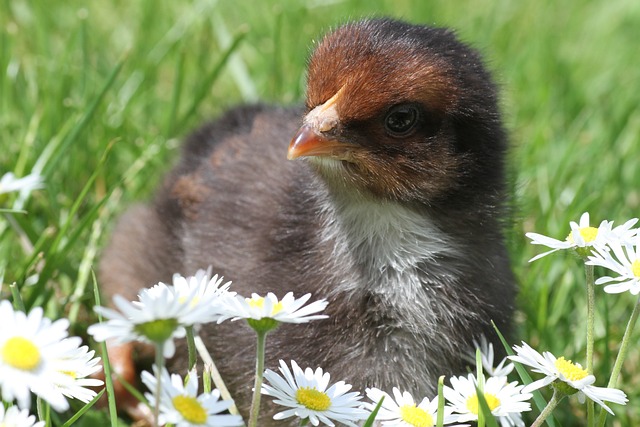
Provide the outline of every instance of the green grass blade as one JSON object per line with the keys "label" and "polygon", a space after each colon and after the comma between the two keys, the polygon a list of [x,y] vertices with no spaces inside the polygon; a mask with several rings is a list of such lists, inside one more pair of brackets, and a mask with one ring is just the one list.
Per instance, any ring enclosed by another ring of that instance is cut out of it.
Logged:
{"label": "green grass blade", "polygon": [[15,309],[22,312],[26,312],[24,302],[17,286],[14,282],[13,284],[9,285],[10,290],[13,298],[13,305],[14,309]]}
{"label": "green grass blade", "polygon": [[185,128],[189,120],[192,119],[199,106],[208,95],[212,86],[217,79],[232,55],[236,50],[246,35],[248,31],[246,28],[242,28],[234,37],[231,43],[225,51],[221,54],[220,58],[209,74],[207,76],[197,92],[195,97],[180,121],[176,129],[178,132]]}
{"label": "green grass blade", "polygon": [[77,412],[68,420],[61,427],[70,427],[90,409],[91,409],[104,394],[106,389],[102,389],[97,394],[91,401],[87,403]]}
{"label": "green grass blade", "polygon": [[444,390],[444,380],[445,376],[440,376],[438,380],[438,393],[437,397],[438,401],[437,417],[436,422],[436,427],[442,427],[444,422],[444,409],[445,405]]}
{"label": "green grass blade", "polygon": [[0,213],[15,214],[21,214],[23,215],[28,213],[27,211],[23,210],[19,210],[7,208],[0,208]]}
{"label": "green grass blade", "polygon": [[[46,263],[40,274],[40,278],[28,300],[27,306],[31,307],[38,298],[41,299],[44,294],[44,287],[54,271],[59,267],[59,263],[71,249],[83,230],[90,225],[102,205],[107,200],[107,196],[93,206],[89,212],[80,222],[73,233],[68,235],[69,230],[74,221],[76,221],[76,214],[103,168],[106,162],[111,145],[109,145],[103,154],[96,168],[89,178],[69,211],[67,219],[55,236],[51,244],[45,251],[45,257]],[[60,248],[61,243],[66,237],[66,242],[64,247]],[[37,257],[38,253],[34,251],[33,257]],[[26,278],[26,270],[22,275]]]}
{"label": "green grass blade", "polygon": [[373,411],[372,412],[363,425],[363,427],[372,427],[376,417],[382,405],[384,400],[384,395],[377,404]]}
{"label": "green grass blade", "polygon": [[[98,252],[99,239],[103,232],[103,226],[106,220],[108,208],[101,209],[105,202],[111,199],[111,195],[115,188],[114,188],[103,198],[103,202],[96,205],[96,209],[85,216],[85,220],[92,222],[90,236],[80,263],[78,267],[78,272],[77,279],[73,288],[73,292],[70,298],[71,305],[69,309],[68,319],[73,324],[76,322],[83,302],[82,298],[85,294],[86,289],[95,259]],[[100,212],[98,220],[94,220],[95,215],[92,214]],[[81,226],[77,228],[82,231],[85,226]]]}
{"label": "green grass blade", "polygon": [[[523,384],[530,384],[533,380],[524,367],[519,363],[514,363],[515,368]],[[547,406],[547,402],[539,391],[538,389],[532,393],[535,405],[541,412]],[[506,352],[510,356],[515,354],[495,324],[492,321],[493,326],[501,341]],[[549,427],[556,427],[556,421],[551,414],[546,420]]]}
{"label": "green grass blade", "polygon": [[[111,427],[117,427],[118,424],[117,419],[116,399],[113,384],[111,366],[109,360],[106,344],[103,340],[100,344],[101,357],[103,364],[103,368],[105,379],[105,388],[107,392],[108,400],[108,408],[110,417]],[[95,306],[101,306],[101,299],[98,285],[95,273],[92,272]],[[98,317],[99,323],[103,321],[101,314],[98,313]]]}
{"label": "green grass blade", "polygon": [[488,427],[498,427],[496,419],[493,415],[491,410],[488,405],[484,396],[484,393],[478,388],[476,388],[476,394],[478,399],[479,409],[479,420],[480,418],[480,412],[484,421],[484,425]]}
{"label": "green grass blade", "polygon": [[70,130],[68,134],[64,137],[58,146],[56,151],[48,161],[43,170],[44,176],[49,176],[53,170],[58,164],[59,161],[69,148],[69,146],[75,142],[93,118],[96,111],[107,93],[111,88],[126,61],[126,56],[113,68],[106,82],[80,119]]}

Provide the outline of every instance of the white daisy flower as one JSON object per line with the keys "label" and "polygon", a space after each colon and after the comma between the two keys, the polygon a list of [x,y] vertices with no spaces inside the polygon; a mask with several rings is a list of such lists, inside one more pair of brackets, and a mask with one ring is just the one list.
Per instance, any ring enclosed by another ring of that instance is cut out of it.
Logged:
{"label": "white daisy flower", "polygon": [[636,231],[630,229],[637,221],[637,219],[633,219],[620,226],[613,228],[613,222],[607,221],[603,221],[598,228],[590,226],[589,215],[586,211],[580,218],[579,223],[570,222],[571,231],[564,241],[559,240],[536,233],[526,233],[526,236],[532,240],[531,243],[535,245],[543,245],[553,249],[538,255],[532,258],[529,262],[537,260],[549,254],[559,250],[572,248],[579,252],[580,255],[585,256],[591,252],[583,249],[597,245],[602,245],[612,236],[622,239],[627,239],[631,236],[635,235]]}
{"label": "white daisy flower", "polygon": [[[490,376],[505,377],[509,375],[513,371],[514,367],[513,363],[508,363],[509,361],[506,357],[502,359],[498,365],[494,367],[494,351],[493,344],[488,341],[486,337],[482,335],[479,342],[474,339],[473,343],[476,350],[480,349],[483,372]],[[467,355],[467,360],[475,365],[476,359],[475,352]]]}
{"label": "white daisy flower", "polygon": [[0,404],[0,426],[7,427],[44,427],[46,422],[42,421],[36,422],[36,418],[34,415],[30,415],[27,409],[20,410],[17,406],[12,406],[5,410],[4,405]]}
{"label": "white daisy flower", "polygon": [[199,324],[212,322],[218,320],[220,310],[217,306],[222,298],[227,298],[235,296],[235,292],[229,292],[231,281],[222,284],[224,278],[217,275],[211,276],[211,266],[206,270],[200,269],[192,276],[185,277],[179,274],[173,274],[173,285],[179,301],[184,304],[188,304],[189,309],[186,315],[182,319],[183,324],[187,326],[197,323]]}
{"label": "white daisy flower", "polygon": [[141,290],[138,296],[139,300],[130,302],[119,295],[113,296],[113,302],[120,312],[106,307],[95,307],[95,311],[99,313],[109,320],[105,322],[92,325],[88,328],[88,332],[98,341],[113,339],[119,343],[123,343],[136,340],[162,345],[164,357],[169,358],[173,356],[175,352],[174,338],[183,338],[186,334],[183,319],[189,322],[195,322],[194,318],[189,315],[189,305],[180,301],[173,287],[170,287],[163,283],[159,283],[153,287]]}
{"label": "white daisy flower", "polygon": [[[520,385],[516,382],[509,383],[506,377],[489,377],[484,382],[484,398],[491,412],[499,421],[503,427],[512,426],[524,426],[520,413],[531,410],[531,404],[527,402],[533,395],[522,391],[524,386]],[[466,377],[450,377],[451,387],[444,386],[443,392],[446,399],[451,404],[451,408],[457,415],[456,422],[474,421],[478,419],[479,407],[477,388],[478,383],[476,377],[471,373]]]}
{"label": "white daisy flower", "polygon": [[2,194],[17,191],[22,191],[29,192],[35,189],[42,188],[43,186],[43,182],[42,177],[36,174],[31,174],[21,178],[16,178],[12,172],[6,172],[0,179],[0,194]]}
{"label": "white daisy flower", "polygon": [[60,345],[64,345],[68,348],[63,358],[54,361],[55,367],[58,371],[66,375],[70,381],[60,384],[55,384],[66,397],[77,399],[85,403],[88,402],[96,396],[96,392],[88,387],[97,387],[103,385],[103,381],[88,377],[102,369],[99,357],[94,357],[95,352],[93,350],[89,351],[87,346],[80,346],[81,340],[75,336],[62,341]]}
{"label": "white daisy flower", "polygon": [[16,400],[20,408],[30,408],[31,391],[46,401],[57,411],[63,411],[69,409],[69,404],[58,386],[70,381],[69,377],[56,369],[56,361],[69,357],[69,347],[63,343],[68,334],[69,320],[61,319],[54,322],[44,317],[42,307],[36,307],[27,314],[14,310],[8,300],[0,301],[0,372],[0,387],[3,401],[10,402]]}
{"label": "white daisy flower", "polygon": [[158,400],[160,413],[158,421],[160,425],[171,424],[177,427],[197,427],[201,426],[218,427],[231,427],[244,425],[242,418],[238,415],[226,414],[219,414],[232,407],[233,401],[229,400],[219,400],[220,394],[218,390],[214,390],[210,393],[197,394],[198,388],[198,382],[195,370],[190,373],[186,386],[180,375],[174,374],[170,376],[167,370],[163,368],[159,378],[161,382],[161,392],[159,397],[155,395],[158,381],[158,369],[153,365],[155,376],[145,370],[141,376],[143,382],[152,393],[144,393],[153,408]]}
{"label": "white daisy flower", "polygon": [[584,403],[585,396],[597,403],[613,415],[612,411],[603,401],[624,404],[628,401],[625,393],[617,389],[592,386],[595,382],[595,377],[587,372],[581,365],[568,360],[563,357],[557,358],[549,352],[539,353],[524,342],[522,346],[513,345],[516,355],[508,357],[514,361],[531,367],[533,372],[542,373],[546,377],[528,384],[523,390],[528,392],[536,390],[555,382],[556,385],[566,384],[571,388],[567,389],[561,389],[569,394],[577,392],[580,401]]}
{"label": "white daisy flower", "polygon": [[327,315],[313,314],[321,311],[325,309],[328,303],[324,300],[316,301],[308,305],[304,306],[311,296],[311,294],[306,294],[296,300],[291,292],[287,293],[280,301],[273,293],[269,292],[266,297],[262,297],[254,293],[251,298],[245,298],[238,296],[226,300],[224,312],[218,322],[231,318],[232,320],[245,319],[249,319],[258,320],[266,318],[272,319],[278,322],[287,323],[305,323],[313,320],[327,318]]}
{"label": "white daisy flower", "polygon": [[[367,396],[374,404],[367,404],[367,408],[372,411],[384,396],[383,402],[376,416],[376,420],[381,421],[381,427],[432,427],[436,425],[438,404],[437,398],[431,400],[424,398],[418,405],[414,400],[412,395],[406,391],[401,394],[400,389],[393,387],[393,398],[387,393],[376,388],[370,388],[366,389]],[[452,414],[451,408],[445,406],[444,411],[443,423],[448,424],[456,420],[457,416]]]}
{"label": "white daisy flower", "polygon": [[623,244],[620,240],[612,239],[607,241],[607,246],[597,246],[587,262],[588,265],[601,266],[618,273],[617,277],[606,276],[598,278],[595,282],[596,285],[609,284],[603,288],[606,293],[620,293],[628,291],[633,295],[638,295],[640,292],[640,235],[638,235],[632,244]]}
{"label": "white daisy flower", "polygon": [[638,218],[632,218],[620,226],[613,227],[613,221],[608,221],[605,227],[601,231],[604,236],[604,242],[607,244],[612,241],[620,242],[622,244],[633,244],[638,233],[638,228],[631,228],[638,222]]}
{"label": "white daisy flower", "polygon": [[275,398],[274,403],[291,408],[275,414],[274,420],[280,420],[295,416],[303,420],[308,419],[312,425],[317,426],[321,423],[328,426],[334,426],[334,421],[353,427],[357,427],[356,422],[367,418],[370,413],[360,407],[362,396],[356,392],[347,392],[352,388],[342,380],[328,387],[331,375],[318,368],[314,371],[310,368],[306,368],[304,372],[295,362],[291,360],[292,372],[284,361],[280,360],[280,370],[282,376],[269,369],[264,372],[264,379],[270,383],[261,386],[261,393]]}

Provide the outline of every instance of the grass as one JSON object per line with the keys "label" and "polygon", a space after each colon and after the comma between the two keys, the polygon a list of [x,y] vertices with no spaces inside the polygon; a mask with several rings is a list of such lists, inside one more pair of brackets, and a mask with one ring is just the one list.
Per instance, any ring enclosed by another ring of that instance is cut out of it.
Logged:
{"label": "grass", "polygon": [[[47,186],[24,201],[11,194],[5,204],[29,211],[11,216],[13,224],[0,218],[0,272],[3,299],[10,295],[7,284],[18,283],[28,307],[42,304],[50,317],[69,316],[80,335],[86,327],[92,299],[91,272],[117,215],[132,201],[150,198],[156,183],[173,162],[182,136],[236,103],[258,101],[289,104],[301,101],[304,93],[304,66],[311,44],[330,27],[360,16],[391,15],[412,21],[454,27],[462,38],[482,50],[503,89],[503,108],[513,144],[510,160],[517,206],[509,241],[514,268],[521,286],[517,319],[521,336],[534,346],[580,360],[584,350],[585,300],[583,273],[578,262],[563,254],[526,263],[539,249],[528,245],[523,233],[530,230],[561,238],[568,234],[568,222],[588,210],[594,221],[609,219],[620,223],[637,215],[640,207],[640,136],[640,74],[637,41],[640,37],[640,3],[634,0],[509,2],[505,0],[445,1],[263,1],[170,1],[34,2],[16,0],[0,2],[0,173],[13,170],[19,177],[33,170],[44,174]],[[607,296],[597,288],[596,366],[599,385],[604,385],[634,300],[631,295]],[[615,409],[617,425],[640,425],[640,377],[636,368],[640,352],[632,348],[621,382],[632,403]],[[563,402],[557,418],[569,426],[583,418],[583,406]]]}

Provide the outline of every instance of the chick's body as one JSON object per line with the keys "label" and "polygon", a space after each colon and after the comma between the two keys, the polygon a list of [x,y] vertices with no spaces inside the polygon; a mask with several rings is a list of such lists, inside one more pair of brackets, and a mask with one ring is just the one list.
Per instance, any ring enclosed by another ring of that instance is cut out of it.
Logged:
{"label": "chick's body", "polygon": [[[217,121],[199,130],[186,141],[181,161],[166,178],[152,206],[136,206],[123,216],[102,259],[101,280],[107,291],[134,298],[139,288],[170,280],[172,273],[190,274],[208,266],[234,283],[232,289],[242,295],[293,292],[297,296],[311,292],[314,299],[327,298],[329,318],[300,325],[283,325],[268,336],[266,367],[276,368],[278,359],[295,360],[301,367],[321,367],[336,380],[346,380],[360,390],[373,385],[389,392],[394,385],[420,396],[433,396],[438,376],[461,372],[473,339],[483,333],[493,337],[491,319],[506,332],[513,309],[514,286],[502,235],[505,202],[504,159],[506,145],[493,84],[476,52],[457,41],[452,32],[386,20],[369,20],[345,25],[323,39],[310,60],[306,109],[249,106],[231,110]],[[255,334],[244,324],[227,322],[200,331],[243,414],[247,415],[254,367]],[[292,137],[289,158],[306,157],[306,161],[286,160],[287,144]],[[269,414],[259,425],[270,425]]]}

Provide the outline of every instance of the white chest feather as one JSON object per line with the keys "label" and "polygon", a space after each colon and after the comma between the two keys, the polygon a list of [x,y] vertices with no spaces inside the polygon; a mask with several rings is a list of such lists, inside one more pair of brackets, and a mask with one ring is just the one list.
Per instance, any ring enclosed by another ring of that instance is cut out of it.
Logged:
{"label": "white chest feather", "polygon": [[460,254],[451,238],[438,228],[430,218],[395,203],[363,200],[356,203],[351,202],[338,205],[333,212],[327,212],[327,218],[330,222],[325,229],[325,239],[331,239],[334,243],[335,256],[341,259],[350,259],[362,276],[354,283],[344,282],[343,291],[353,287],[364,288],[401,300],[417,296],[419,292],[424,292],[423,279],[430,274],[425,269],[438,269],[437,275],[453,277],[458,273],[452,265],[441,263],[442,257],[451,257]]}

